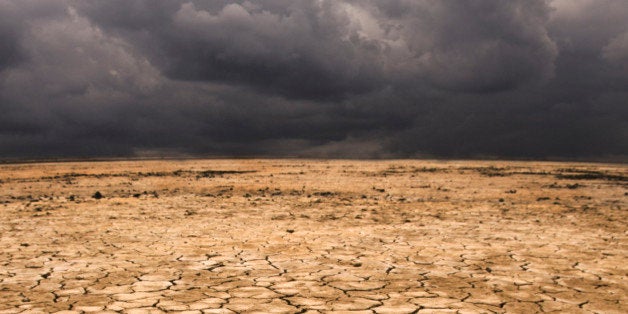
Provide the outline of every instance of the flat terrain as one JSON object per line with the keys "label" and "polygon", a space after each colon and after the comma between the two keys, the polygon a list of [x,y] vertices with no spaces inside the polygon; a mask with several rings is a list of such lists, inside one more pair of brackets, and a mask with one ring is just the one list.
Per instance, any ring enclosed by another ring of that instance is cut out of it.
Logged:
{"label": "flat terrain", "polygon": [[628,165],[567,163],[499,162],[254,160],[190,160],[21,164],[0,164],[0,313],[79,312],[153,313],[179,311],[191,313],[312,313],[336,311],[350,313],[628,313]]}

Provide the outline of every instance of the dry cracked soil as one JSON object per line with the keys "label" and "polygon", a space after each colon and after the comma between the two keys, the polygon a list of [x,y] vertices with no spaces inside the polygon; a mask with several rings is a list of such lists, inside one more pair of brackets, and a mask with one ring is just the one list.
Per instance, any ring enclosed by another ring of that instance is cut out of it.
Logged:
{"label": "dry cracked soil", "polygon": [[0,313],[155,313],[168,312],[197,313],[628,313],[627,234],[628,166],[620,164],[551,163],[539,162],[386,160],[379,161],[305,160],[163,160],[149,161],[78,162],[0,165]]}

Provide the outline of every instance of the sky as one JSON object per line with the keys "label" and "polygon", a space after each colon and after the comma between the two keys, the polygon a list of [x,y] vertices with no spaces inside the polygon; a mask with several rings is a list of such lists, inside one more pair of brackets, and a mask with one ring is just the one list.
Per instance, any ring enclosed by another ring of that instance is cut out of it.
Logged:
{"label": "sky", "polygon": [[613,160],[628,161],[628,0],[381,0],[263,0],[257,1],[183,0],[0,0],[0,158],[240,156],[340,158],[473,158]]}

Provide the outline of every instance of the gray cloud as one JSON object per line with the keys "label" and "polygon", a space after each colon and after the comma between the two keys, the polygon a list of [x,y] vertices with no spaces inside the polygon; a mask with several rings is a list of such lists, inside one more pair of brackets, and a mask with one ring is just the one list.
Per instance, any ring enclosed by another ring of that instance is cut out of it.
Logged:
{"label": "gray cloud", "polygon": [[612,39],[609,44],[604,47],[602,51],[604,59],[609,62],[611,66],[618,68],[625,73],[628,69],[628,30],[626,32]]}
{"label": "gray cloud", "polygon": [[[398,24],[402,25],[401,34],[415,58],[408,62],[418,65],[417,75],[424,77],[438,87],[450,90],[468,92],[491,92],[511,89],[537,80],[545,81],[553,76],[554,61],[558,53],[556,45],[549,36],[546,27],[549,17],[550,9],[545,1],[441,1],[437,2],[425,1],[398,1],[396,8],[403,6],[403,12],[393,12],[391,16],[398,15]],[[382,12],[391,12],[385,8],[391,4],[377,2]]]}
{"label": "gray cloud", "polygon": [[18,42],[17,44],[16,36],[9,31],[5,29],[0,25],[0,29],[4,30],[0,34],[0,40],[3,44],[0,47],[0,71],[4,69],[12,64],[19,59],[19,51],[17,48]]}
{"label": "gray cloud", "polygon": [[628,39],[628,12],[621,0],[543,1],[363,1],[215,1],[81,0],[25,1],[0,0],[0,157],[93,156],[164,154],[187,154],[350,157],[438,156],[443,157],[471,157],[475,156],[601,158],[627,155],[628,149]]}
{"label": "gray cloud", "polygon": [[22,59],[19,41],[20,33],[19,35],[20,30],[19,21],[14,18],[15,8],[9,3],[0,2],[0,71],[1,71]]}
{"label": "gray cloud", "polygon": [[[153,52],[159,51],[152,59],[173,79],[216,81],[247,84],[260,90],[298,98],[326,98],[367,92],[406,80],[415,80],[419,84],[426,81],[445,89],[475,92],[505,90],[535,80],[545,80],[553,75],[553,63],[558,51],[545,29],[550,10],[544,1],[490,1],[470,2],[448,1],[436,2],[427,1],[353,2],[335,1],[281,1],[235,2],[207,7],[198,2],[180,2],[178,7],[171,2],[156,14],[143,2],[137,1],[125,6],[125,12],[119,12],[121,4],[101,1],[85,6],[84,10],[105,27],[126,31],[125,35],[139,41]],[[147,39],[136,32],[147,31],[152,34]]]}

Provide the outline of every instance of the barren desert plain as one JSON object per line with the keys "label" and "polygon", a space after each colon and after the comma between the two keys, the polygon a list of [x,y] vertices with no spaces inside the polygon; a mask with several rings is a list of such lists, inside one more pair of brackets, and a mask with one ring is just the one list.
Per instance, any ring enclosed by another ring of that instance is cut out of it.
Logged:
{"label": "barren desert plain", "polygon": [[0,313],[160,313],[164,312],[215,313],[628,313],[628,165],[620,164],[532,162],[391,160],[369,161],[343,160],[241,160],[167,160],[2,164],[0,172]]}

